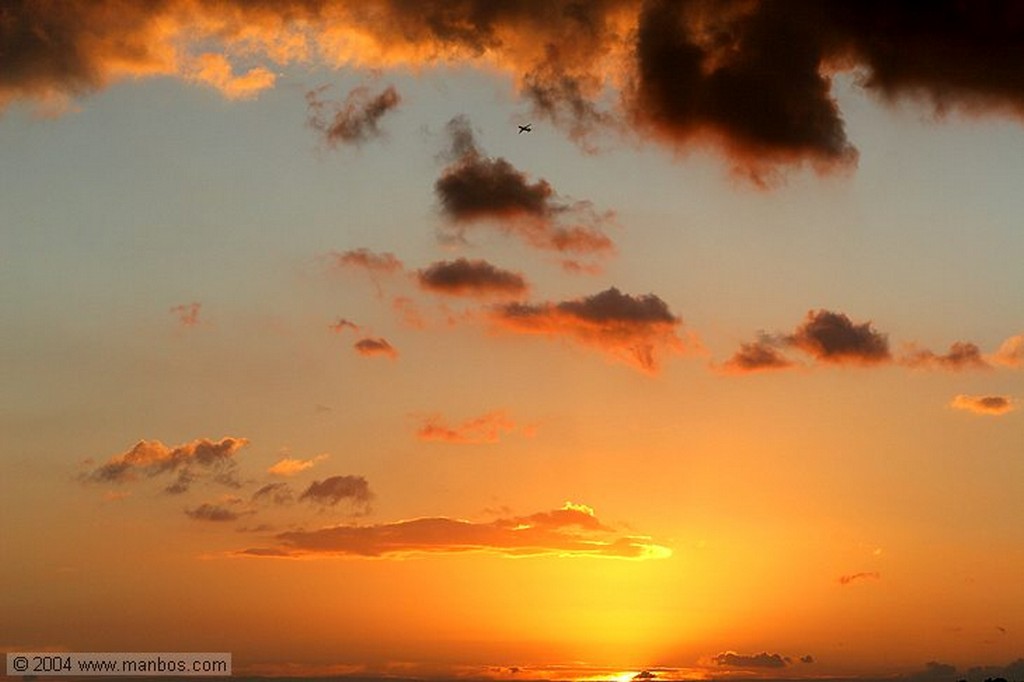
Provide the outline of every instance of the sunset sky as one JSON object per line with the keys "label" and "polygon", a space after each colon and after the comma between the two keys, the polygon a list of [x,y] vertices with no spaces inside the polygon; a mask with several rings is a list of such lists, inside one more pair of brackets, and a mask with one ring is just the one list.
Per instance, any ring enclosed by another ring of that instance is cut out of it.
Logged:
{"label": "sunset sky", "polygon": [[0,642],[3,651],[232,652],[235,674],[627,679],[645,669],[661,679],[917,675],[921,681],[1024,674],[1024,14],[1019,2],[852,2],[797,0],[161,0],[17,0],[0,5]]}

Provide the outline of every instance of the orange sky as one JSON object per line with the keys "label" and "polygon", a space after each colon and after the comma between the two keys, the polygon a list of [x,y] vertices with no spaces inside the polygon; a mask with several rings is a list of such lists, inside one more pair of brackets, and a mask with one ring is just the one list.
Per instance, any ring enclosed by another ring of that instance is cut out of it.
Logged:
{"label": "orange sky", "polygon": [[0,645],[6,651],[231,651],[236,674],[543,679],[647,679],[895,677],[921,682],[1024,676],[1024,532],[1018,508],[1024,486],[1024,234],[1021,230],[1024,89],[1013,75],[1024,54],[1024,20],[1013,6],[663,0],[198,2],[27,2],[0,8],[0,317],[0,463]]}

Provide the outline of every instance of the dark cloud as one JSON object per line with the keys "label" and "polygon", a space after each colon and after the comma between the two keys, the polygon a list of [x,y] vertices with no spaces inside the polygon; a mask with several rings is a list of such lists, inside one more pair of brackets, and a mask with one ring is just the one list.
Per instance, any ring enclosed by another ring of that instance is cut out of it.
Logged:
{"label": "dark cloud", "polygon": [[474,418],[468,419],[455,426],[448,426],[440,415],[430,415],[425,419],[423,425],[417,430],[416,437],[422,441],[434,441],[461,444],[498,443],[502,432],[510,432],[515,429],[515,424],[503,411],[494,411]]}
{"label": "dark cloud", "polygon": [[837,105],[830,93],[830,81],[821,68],[824,56],[814,11],[794,11],[794,5],[806,5],[805,10],[813,10],[812,3],[661,0],[645,1],[639,18],[636,45],[636,76],[629,103],[635,122],[682,147],[706,138],[725,147],[759,183],[765,181],[755,162],[763,160],[773,164],[808,159],[823,166],[855,162],[857,154],[847,140]]}
{"label": "dark cloud", "polygon": [[359,340],[354,344],[354,348],[359,354],[367,357],[378,356],[382,356],[392,358],[397,358],[398,352],[388,341],[382,338],[371,338],[367,337]]}
{"label": "dark cloud", "polygon": [[309,110],[308,125],[320,133],[328,146],[333,147],[343,144],[359,144],[382,135],[379,123],[383,116],[397,107],[402,99],[394,86],[389,86],[379,93],[373,94],[367,86],[360,86],[351,90],[343,102],[324,101],[320,98],[327,86],[308,91],[306,98]]}
{"label": "dark cloud", "polygon": [[990,367],[984,358],[978,346],[969,342],[955,342],[950,347],[948,352],[942,356],[930,350],[913,348],[901,358],[900,362],[910,367],[919,368],[933,368],[957,371],[967,369],[985,369]]}
{"label": "dark cloud", "polygon": [[474,522],[443,517],[422,518],[375,525],[343,525],[308,531],[292,531],[279,534],[277,548],[245,550],[244,554],[259,556],[277,556],[344,555],[368,557],[398,556],[419,553],[489,552],[509,556],[553,555],[558,556],[590,556],[641,559],[666,557],[672,552],[654,543],[648,538],[621,534],[597,520],[591,508],[567,503],[562,509],[525,516],[504,518],[489,522]]}
{"label": "dark cloud", "polygon": [[420,286],[428,290],[440,293],[464,296],[484,296],[493,294],[504,295],[518,295],[527,291],[527,285],[522,275],[498,268],[484,260],[470,260],[460,258],[454,261],[444,261],[435,263],[424,269],[418,271],[417,275]]}
{"label": "dark cloud", "polygon": [[814,656],[810,655],[805,655],[800,657],[800,662],[806,664],[811,664],[815,662]]}
{"label": "dark cloud", "polygon": [[170,448],[159,441],[140,441],[127,452],[111,457],[107,462],[85,475],[83,480],[95,482],[123,482],[172,474],[176,475],[176,479],[164,489],[168,493],[179,493],[187,491],[193,482],[202,478],[209,478],[224,485],[238,487],[235,456],[240,449],[248,444],[248,439],[227,437],[217,441],[200,439]]}
{"label": "dark cloud", "polygon": [[541,179],[531,183],[528,177],[505,159],[488,157],[478,147],[468,120],[464,117],[457,117],[448,122],[451,164],[444,169],[434,186],[444,215],[460,230],[478,221],[495,221],[504,232],[518,237],[536,248],[570,254],[606,255],[615,249],[612,243],[602,229],[614,221],[611,212],[598,213],[588,201],[569,201],[560,197],[546,180]]}
{"label": "dark cloud", "polygon": [[334,506],[343,501],[347,501],[358,507],[366,508],[373,499],[373,495],[365,478],[361,476],[347,475],[339,475],[330,477],[321,481],[314,481],[299,497],[299,501],[309,501],[319,505]]}
{"label": "dark cloud", "polygon": [[[1024,79],[1018,67],[1024,59],[1024,13],[1016,3],[937,0],[928,3],[820,0],[532,0],[515,2],[422,0],[370,0],[360,3],[319,0],[189,2],[185,0],[67,0],[61,3],[11,0],[0,5],[0,105],[26,98],[49,103],[80,96],[122,79],[170,75],[217,88],[228,97],[249,97],[274,84],[274,70],[260,65],[238,73],[233,62],[242,57],[272,65],[304,60],[377,69],[466,62],[510,72],[535,111],[584,141],[591,130],[625,122],[638,132],[680,148],[711,141],[760,181],[767,177],[759,166],[808,162],[822,168],[850,165],[857,159],[832,90],[834,74],[852,71],[862,87],[886,100],[911,97],[929,102],[940,112],[954,108],[1024,115]],[[386,89],[380,93],[356,93],[334,107],[313,105],[317,129],[337,140],[359,140],[375,134],[380,118],[397,104],[398,94]]]}
{"label": "dark cloud", "polygon": [[240,514],[224,506],[206,503],[204,503],[193,509],[186,509],[185,514],[191,518],[199,521],[222,522],[234,521],[240,518]]}
{"label": "dark cloud", "polygon": [[855,324],[845,314],[822,310],[808,312],[804,322],[787,339],[789,344],[807,353],[822,362],[838,364],[850,363],[867,365],[885,362],[891,359],[887,337],[873,329],[870,322]]}
{"label": "dark cloud", "polygon": [[874,580],[880,579],[880,573],[873,571],[871,572],[860,572],[841,576],[836,580],[842,585],[847,585],[853,582],[873,579]]}
{"label": "dark cloud", "polygon": [[1014,410],[1016,406],[1012,397],[995,395],[985,396],[974,396],[961,394],[954,397],[949,405],[955,409],[963,410],[982,415],[1001,416]]}
{"label": "dark cloud", "polygon": [[739,374],[770,370],[785,369],[792,367],[794,363],[783,355],[778,348],[778,341],[770,337],[764,335],[756,341],[741,344],[740,349],[723,365],[723,369],[727,372]]}
{"label": "dark cloud", "polygon": [[776,653],[771,654],[764,652],[753,655],[743,655],[733,652],[723,652],[711,658],[717,665],[721,666],[747,668],[783,668],[788,664],[789,658]]}
{"label": "dark cloud", "polygon": [[634,296],[622,293],[615,287],[591,296],[557,303],[526,304],[514,303],[493,308],[492,317],[499,328],[517,333],[561,336],[601,350],[644,371],[653,372],[658,369],[659,357],[661,352],[684,350],[684,343],[675,333],[683,321],[674,315],[663,300],[653,294]]}

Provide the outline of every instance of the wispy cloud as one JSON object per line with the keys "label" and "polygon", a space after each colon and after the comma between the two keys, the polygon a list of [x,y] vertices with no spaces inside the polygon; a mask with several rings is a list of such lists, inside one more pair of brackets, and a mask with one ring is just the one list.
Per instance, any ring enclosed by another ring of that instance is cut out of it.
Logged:
{"label": "wispy cloud", "polygon": [[997,395],[978,396],[961,394],[954,397],[950,404],[951,408],[967,411],[981,415],[999,416],[1004,415],[1014,410],[1016,406],[1012,397]]}
{"label": "wispy cloud", "polygon": [[780,343],[778,339],[763,334],[757,341],[742,344],[732,357],[722,365],[722,370],[728,373],[739,374],[792,368],[796,364],[787,358],[780,350]]}
{"label": "wispy cloud", "polygon": [[848,585],[856,581],[873,580],[879,580],[881,577],[880,573],[876,571],[872,571],[868,572],[859,572],[840,576],[836,581],[841,585]]}
{"label": "wispy cloud", "polygon": [[224,505],[204,503],[194,508],[185,510],[186,515],[195,520],[213,522],[227,522],[234,521],[240,518],[246,512],[238,512]]}
{"label": "wispy cloud", "polygon": [[303,471],[310,469],[318,463],[330,457],[325,453],[306,460],[290,458],[283,458],[270,467],[266,470],[272,475],[286,477],[293,476]]}
{"label": "wispy cloud", "polygon": [[199,324],[199,317],[201,304],[196,301],[191,303],[178,305],[170,308],[170,312],[177,317],[179,324],[185,327],[191,327]]}
{"label": "wispy cloud", "polygon": [[515,430],[515,423],[502,411],[493,411],[480,416],[468,419],[455,426],[448,426],[440,415],[431,415],[426,417],[422,425],[417,431],[416,435],[419,440],[463,444],[497,443],[500,439],[501,433],[507,433]]}
{"label": "wispy cloud", "polygon": [[350,144],[360,145],[368,140],[382,136],[383,132],[380,127],[380,120],[388,113],[398,107],[401,97],[394,87],[390,86],[377,93],[373,93],[368,86],[360,86],[353,88],[341,102],[337,102],[321,99],[328,85],[307,92],[306,99],[309,110],[308,126],[319,132],[327,145],[333,148],[339,145]]}
{"label": "wispy cloud", "polygon": [[1024,367],[1024,334],[1020,334],[1011,337],[1005,340],[992,358],[996,363],[1009,367],[1017,368]]}
{"label": "wispy cloud", "polygon": [[958,341],[952,344],[946,354],[937,354],[930,350],[911,347],[900,360],[901,364],[911,367],[928,369],[932,368],[956,371],[968,369],[986,369],[990,367],[984,358],[979,347],[975,343]]}
{"label": "wispy cloud", "polygon": [[299,497],[298,501],[308,501],[319,505],[335,507],[342,502],[347,502],[365,513],[374,496],[369,487],[367,480],[362,476],[350,475],[337,475],[311,483]]}
{"label": "wispy cloud", "polygon": [[685,350],[686,346],[676,333],[683,321],[671,312],[665,302],[653,293],[634,297],[611,288],[592,296],[555,303],[528,304],[514,303],[494,307],[491,316],[498,328],[516,333],[545,335],[566,338],[590,347],[594,347],[617,359],[649,373],[658,371],[660,354]]}
{"label": "wispy cloud", "polygon": [[344,525],[306,531],[291,531],[278,534],[276,547],[243,550],[242,554],[253,556],[288,556],[292,557],[329,555],[371,557],[403,556],[413,554],[484,552],[508,556],[581,556],[638,559],[662,558],[671,554],[670,550],[654,543],[645,536],[625,535],[599,521],[590,507],[568,503],[560,509],[523,516],[503,518],[488,522],[475,522],[445,517],[422,518],[372,525]]}
{"label": "wispy cloud", "polygon": [[352,268],[363,269],[373,273],[392,274],[403,270],[403,263],[391,252],[378,253],[365,248],[330,253],[335,265],[342,268]]}
{"label": "wispy cloud", "polygon": [[219,483],[233,487],[238,487],[235,456],[249,441],[244,438],[225,437],[218,441],[199,439],[170,448],[159,441],[140,441],[128,451],[111,457],[107,462],[84,475],[83,480],[94,482],[112,482],[119,483],[144,478],[153,478],[168,474],[176,475],[175,481],[166,486],[165,491],[171,493],[185,492],[197,480],[209,478]]}

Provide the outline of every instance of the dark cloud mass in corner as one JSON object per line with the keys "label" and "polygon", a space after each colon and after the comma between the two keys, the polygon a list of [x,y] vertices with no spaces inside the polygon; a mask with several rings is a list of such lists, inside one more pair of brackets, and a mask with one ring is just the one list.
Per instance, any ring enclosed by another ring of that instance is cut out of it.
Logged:
{"label": "dark cloud mass in corner", "polygon": [[826,164],[855,162],[856,152],[847,140],[837,104],[830,94],[830,82],[821,69],[824,54],[816,11],[794,11],[794,5],[805,4],[804,10],[813,10],[812,3],[774,2],[688,2],[680,0],[652,0],[643,4],[636,42],[636,80],[631,105],[635,120],[676,144],[686,144],[708,134],[738,157],[764,158],[774,162],[789,162],[803,158]]}
{"label": "dark cloud mass in corner", "polygon": [[379,124],[381,118],[398,106],[401,100],[399,93],[393,86],[389,86],[377,94],[373,94],[367,86],[359,86],[350,91],[343,102],[334,102],[321,99],[327,86],[309,91],[306,95],[309,112],[308,125],[321,134],[328,146],[333,147],[344,144],[360,144],[383,134]]}
{"label": "dark cloud mass in corner", "polygon": [[845,314],[822,310],[808,312],[804,322],[787,339],[789,344],[809,354],[819,361],[836,364],[848,363],[865,365],[882,363],[891,359],[887,336],[873,329],[870,322],[855,324]]}
{"label": "dark cloud mass in corner", "polygon": [[526,292],[527,286],[523,276],[517,273],[501,269],[483,260],[470,260],[460,258],[454,261],[444,261],[435,263],[417,272],[418,282],[422,288],[439,293],[464,296],[509,295],[518,295]]}

